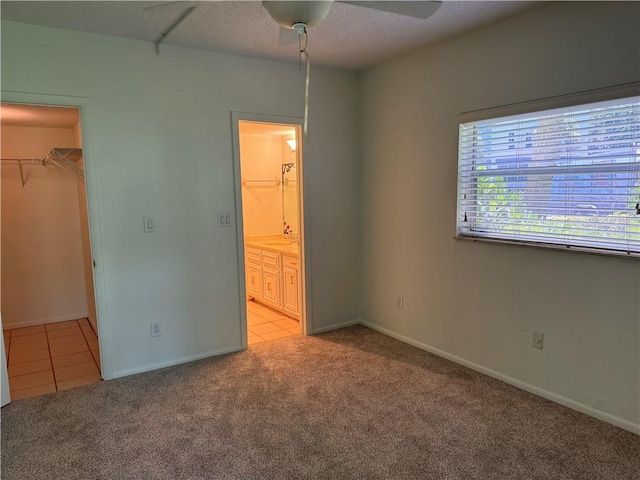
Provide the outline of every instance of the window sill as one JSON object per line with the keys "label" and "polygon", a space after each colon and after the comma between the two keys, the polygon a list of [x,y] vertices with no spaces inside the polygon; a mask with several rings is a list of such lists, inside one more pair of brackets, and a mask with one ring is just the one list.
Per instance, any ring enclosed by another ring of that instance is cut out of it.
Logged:
{"label": "window sill", "polygon": [[629,259],[638,261],[640,258],[640,254],[618,252],[575,246],[554,245],[554,244],[521,241],[517,241],[501,239],[470,236],[456,235],[452,239],[457,240],[493,244],[499,244],[513,246],[541,248],[558,251],[594,255]]}

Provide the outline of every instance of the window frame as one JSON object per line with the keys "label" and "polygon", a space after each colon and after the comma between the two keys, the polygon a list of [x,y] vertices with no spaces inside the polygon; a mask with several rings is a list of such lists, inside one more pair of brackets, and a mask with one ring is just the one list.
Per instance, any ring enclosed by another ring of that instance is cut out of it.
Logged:
{"label": "window frame", "polygon": [[[474,232],[470,234],[461,229],[459,216],[460,208],[462,183],[461,179],[460,132],[462,124],[525,114],[534,114],[548,110],[566,108],[600,102],[615,100],[629,97],[640,96],[640,81],[626,84],[562,95],[461,113],[458,117],[458,152],[457,175],[456,204],[456,233],[453,239],[487,243],[517,245],[548,249],[636,259],[640,261],[640,252],[628,251],[599,247],[595,244],[587,245],[562,243],[560,237],[556,237],[557,242],[532,239],[517,239],[507,235],[503,236],[495,232]],[[582,166],[567,166],[566,170],[572,173],[590,173],[600,168],[590,165]],[[557,174],[564,167],[537,167],[534,174]],[[491,171],[491,177],[500,176],[500,170],[496,169]],[[621,171],[626,171],[623,166],[615,168],[608,164],[608,170],[620,168]],[[506,168],[504,174],[513,174],[513,169],[508,172]]]}

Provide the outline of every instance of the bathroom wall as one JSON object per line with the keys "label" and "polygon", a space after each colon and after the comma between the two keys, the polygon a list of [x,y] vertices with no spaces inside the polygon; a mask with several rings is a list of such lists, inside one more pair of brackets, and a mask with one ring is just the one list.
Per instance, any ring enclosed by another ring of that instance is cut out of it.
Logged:
{"label": "bathroom wall", "polygon": [[297,150],[292,150],[286,141],[295,137],[292,136],[281,136],[282,152],[282,164],[292,163],[295,165],[290,171],[285,173],[285,181],[282,187],[283,191],[282,196],[283,211],[284,219],[291,233],[296,234],[300,234],[298,222],[299,218],[298,205],[298,175]]}
{"label": "bathroom wall", "polygon": [[[242,194],[244,236],[283,234],[283,220],[281,174],[281,166],[283,162],[283,154],[282,141],[280,136],[266,134],[244,133],[241,123],[240,131],[241,175],[243,179]],[[274,180],[267,182],[255,182],[256,179],[263,180]]]}
{"label": "bathroom wall", "polygon": [[[1,276],[3,328],[14,328],[88,316],[77,180],[77,174],[49,166],[33,165],[23,165],[26,183],[23,189],[18,166],[5,164],[2,168],[1,217],[2,238],[1,251]],[[2,126],[2,158],[43,158],[52,147],[76,147],[76,141],[73,129],[8,126]]]}

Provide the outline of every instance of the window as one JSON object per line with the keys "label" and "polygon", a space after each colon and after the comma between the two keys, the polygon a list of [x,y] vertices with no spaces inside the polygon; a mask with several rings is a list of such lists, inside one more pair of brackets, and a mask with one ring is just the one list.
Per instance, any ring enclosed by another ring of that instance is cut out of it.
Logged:
{"label": "window", "polygon": [[468,122],[460,124],[459,143],[458,196],[457,223],[458,236],[540,244],[640,256],[640,126],[640,95],[574,106]]}

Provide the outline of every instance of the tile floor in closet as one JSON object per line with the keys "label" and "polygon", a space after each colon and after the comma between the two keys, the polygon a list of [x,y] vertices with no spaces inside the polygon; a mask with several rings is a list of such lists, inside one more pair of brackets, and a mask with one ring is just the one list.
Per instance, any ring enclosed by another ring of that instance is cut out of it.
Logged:
{"label": "tile floor in closet", "polygon": [[301,334],[300,322],[254,301],[247,301],[248,344],[250,345],[270,340]]}
{"label": "tile floor in closet", "polygon": [[12,401],[68,389],[101,381],[98,339],[87,319],[81,319],[50,324],[5,330],[4,335],[11,397]]}

